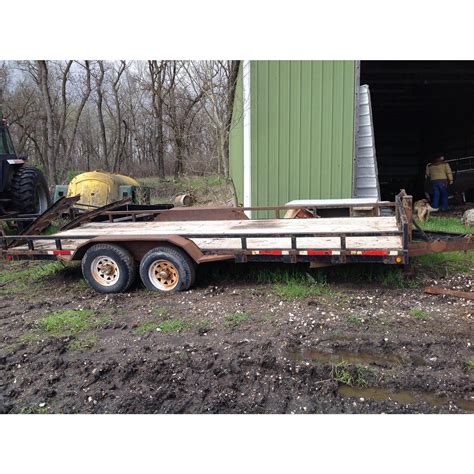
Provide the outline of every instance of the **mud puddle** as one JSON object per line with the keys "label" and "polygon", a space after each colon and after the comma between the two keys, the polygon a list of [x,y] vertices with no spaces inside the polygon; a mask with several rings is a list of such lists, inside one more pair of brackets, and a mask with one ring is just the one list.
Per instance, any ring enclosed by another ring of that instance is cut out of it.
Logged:
{"label": "mud puddle", "polygon": [[378,387],[356,387],[347,385],[343,385],[338,388],[338,393],[343,397],[363,398],[367,400],[380,401],[395,401],[402,404],[413,404],[425,402],[434,407],[439,407],[451,403],[466,411],[474,411],[474,400],[468,400],[456,398],[448,398],[436,395],[430,392],[414,392],[407,390],[394,390]]}
{"label": "mud puddle", "polygon": [[[395,365],[400,365],[406,363],[407,359],[397,354],[376,354],[369,352],[354,352],[342,350],[338,350],[333,352],[327,352],[309,348],[305,348],[300,350],[288,352],[288,357],[295,362],[304,362],[309,361],[334,364],[345,362],[352,364]],[[408,360],[415,366],[423,366],[427,365],[423,358],[416,356],[407,356]]]}

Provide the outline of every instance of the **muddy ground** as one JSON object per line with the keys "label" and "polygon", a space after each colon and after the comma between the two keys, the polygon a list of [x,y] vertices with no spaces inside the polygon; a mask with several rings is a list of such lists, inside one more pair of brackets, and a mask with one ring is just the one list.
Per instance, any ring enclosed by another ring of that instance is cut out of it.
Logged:
{"label": "muddy ground", "polygon": [[[423,294],[425,283],[472,291],[472,267],[444,276],[426,269],[413,280],[407,282],[397,273],[380,275],[377,281],[357,277],[370,271],[364,265],[336,278],[298,269],[296,282],[277,284],[264,282],[272,277],[272,271],[226,264],[210,264],[199,269],[197,286],[189,292],[168,295],[154,294],[138,285],[128,294],[106,296],[93,292],[82,280],[80,267],[30,262],[0,263],[0,362],[0,411],[4,413],[465,413],[474,411],[473,300]],[[69,316],[78,317],[76,326],[66,324]]]}

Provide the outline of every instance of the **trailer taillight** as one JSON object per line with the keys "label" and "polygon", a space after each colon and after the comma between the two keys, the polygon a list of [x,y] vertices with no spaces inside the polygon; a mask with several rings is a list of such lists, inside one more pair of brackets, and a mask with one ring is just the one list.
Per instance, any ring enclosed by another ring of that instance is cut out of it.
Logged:
{"label": "trailer taillight", "polygon": [[51,253],[54,255],[71,255],[72,253],[72,251],[70,250],[55,250]]}

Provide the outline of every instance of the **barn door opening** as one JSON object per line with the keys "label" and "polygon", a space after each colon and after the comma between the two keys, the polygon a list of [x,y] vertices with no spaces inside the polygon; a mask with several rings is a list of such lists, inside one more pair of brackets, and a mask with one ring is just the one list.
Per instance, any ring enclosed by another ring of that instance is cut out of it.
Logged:
{"label": "barn door opening", "polygon": [[360,83],[369,85],[371,96],[379,177],[382,199],[392,199],[401,187],[416,197],[422,197],[424,193],[424,173],[426,164],[432,160],[434,153],[443,152],[447,160],[460,158],[474,155],[474,61],[361,61]]}

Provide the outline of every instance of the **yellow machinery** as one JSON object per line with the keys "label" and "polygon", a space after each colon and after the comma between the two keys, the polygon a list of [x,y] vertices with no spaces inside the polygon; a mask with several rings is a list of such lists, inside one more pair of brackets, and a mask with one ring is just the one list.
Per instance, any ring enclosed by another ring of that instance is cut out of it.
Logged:
{"label": "yellow machinery", "polygon": [[131,196],[133,203],[142,204],[149,204],[149,192],[148,188],[141,187],[139,182],[132,178],[123,175],[110,173],[102,171],[93,171],[80,174],[73,178],[68,186],[56,186],[55,196],[54,201],[64,196],[70,197],[80,195],[81,197],[77,204],[77,207],[89,208],[94,207],[100,207]]}

